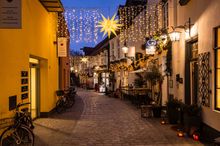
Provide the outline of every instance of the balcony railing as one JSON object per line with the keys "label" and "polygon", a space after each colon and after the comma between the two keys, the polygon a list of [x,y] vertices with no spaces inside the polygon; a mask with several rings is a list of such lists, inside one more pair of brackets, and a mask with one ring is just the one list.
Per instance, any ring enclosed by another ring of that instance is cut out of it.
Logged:
{"label": "balcony railing", "polygon": [[48,12],[63,12],[64,10],[63,6],[60,0],[39,0],[40,2],[45,8]]}

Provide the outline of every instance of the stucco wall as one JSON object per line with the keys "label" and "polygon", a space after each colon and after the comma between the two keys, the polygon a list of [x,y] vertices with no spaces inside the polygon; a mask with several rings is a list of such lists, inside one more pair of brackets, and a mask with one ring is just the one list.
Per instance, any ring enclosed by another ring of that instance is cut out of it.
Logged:
{"label": "stucco wall", "polygon": [[[210,65],[212,72],[210,75],[210,81],[211,81],[210,85],[212,92],[210,95],[211,101],[211,107],[203,107],[203,121],[208,125],[220,131],[220,123],[219,125],[220,117],[220,113],[214,110],[214,79],[215,81],[214,74],[214,49],[213,51],[214,43],[214,33],[213,29],[218,26],[220,26],[220,21],[219,17],[220,9],[220,5],[219,0],[192,0],[185,6],[180,6],[177,2],[177,26],[184,25],[187,21],[189,17],[194,25],[191,32],[192,36],[198,35],[198,52],[201,53],[206,52],[210,52]],[[181,41],[173,43],[173,70],[174,75],[180,73],[180,76],[184,77],[185,51],[185,43],[187,40],[185,34],[187,33],[182,29]],[[183,84],[178,87],[174,81],[174,86],[173,91],[176,98],[184,99],[184,94],[185,90]],[[175,24],[174,21],[175,21],[174,17],[170,17],[170,24]],[[173,3],[174,0],[169,0],[169,3]],[[170,8],[170,13],[172,13],[172,8]],[[173,76],[173,80],[175,81],[175,76]]]}
{"label": "stucco wall", "polygon": [[[1,90],[0,95],[0,118],[4,117],[8,117],[11,112],[8,112],[8,97],[12,95],[17,95],[18,100],[17,103],[21,102],[21,71],[29,71],[29,59],[30,55],[35,57],[40,60],[40,93],[41,103],[40,107],[41,112],[47,112],[51,110],[55,105],[56,99],[55,92],[58,88],[58,61],[56,47],[53,42],[56,41],[57,15],[56,13],[48,13],[38,0],[26,0],[22,2],[22,29],[0,29],[0,41],[1,45],[0,64],[1,69],[0,72],[0,78],[1,82],[0,87]],[[27,103],[28,100],[22,101]]]}

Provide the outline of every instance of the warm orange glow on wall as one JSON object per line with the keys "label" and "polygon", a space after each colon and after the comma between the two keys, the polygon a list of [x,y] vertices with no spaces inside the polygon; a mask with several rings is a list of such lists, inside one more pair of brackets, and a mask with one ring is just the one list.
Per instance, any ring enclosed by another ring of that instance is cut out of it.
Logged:
{"label": "warm orange glow on wall", "polygon": [[[220,66],[220,49],[217,49],[216,51],[217,55],[216,60],[217,58],[216,63],[216,108],[220,109],[220,68],[219,70]],[[219,39],[220,33],[220,28],[218,28],[217,33],[217,40],[218,38],[217,42],[217,46],[215,46],[219,48],[220,46],[220,37]]]}
{"label": "warm orange glow on wall", "polygon": [[[216,103],[217,101],[216,106],[218,108],[220,108],[220,89],[216,90],[217,93],[216,94],[217,100]],[[220,76],[220,75],[219,74],[219,76]]]}

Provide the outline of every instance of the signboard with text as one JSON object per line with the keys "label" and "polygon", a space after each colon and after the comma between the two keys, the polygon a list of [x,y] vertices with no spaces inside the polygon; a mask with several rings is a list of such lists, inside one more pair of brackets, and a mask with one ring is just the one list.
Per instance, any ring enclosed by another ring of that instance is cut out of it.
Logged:
{"label": "signboard with text", "polygon": [[67,38],[63,37],[59,37],[58,40],[58,57],[67,57]]}
{"label": "signboard with text", "polygon": [[17,29],[21,28],[21,10],[22,12],[21,5],[21,0],[0,0],[0,29]]}

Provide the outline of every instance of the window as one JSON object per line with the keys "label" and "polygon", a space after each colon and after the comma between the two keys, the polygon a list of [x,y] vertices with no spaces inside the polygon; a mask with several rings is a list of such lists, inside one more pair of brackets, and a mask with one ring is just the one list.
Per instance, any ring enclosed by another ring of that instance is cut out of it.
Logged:
{"label": "window", "polygon": [[120,42],[118,38],[117,41],[117,45],[118,49],[117,47],[118,51],[118,59],[120,59]]}
{"label": "window", "polygon": [[112,47],[111,52],[110,56],[111,54],[111,61],[114,61],[115,57],[114,59],[114,42],[112,42],[111,45]]}
{"label": "window", "polygon": [[215,30],[215,108],[216,110],[220,110],[220,27],[216,29]]}
{"label": "window", "polygon": [[168,21],[169,23],[168,19],[169,21],[168,16],[168,2],[164,3],[162,11],[163,11],[163,28],[168,28],[168,24],[169,26]]}

